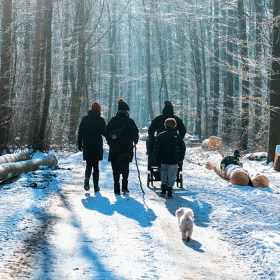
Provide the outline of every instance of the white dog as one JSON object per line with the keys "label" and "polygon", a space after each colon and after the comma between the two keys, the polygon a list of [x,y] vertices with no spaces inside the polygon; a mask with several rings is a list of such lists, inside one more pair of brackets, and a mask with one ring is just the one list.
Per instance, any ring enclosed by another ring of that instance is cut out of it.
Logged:
{"label": "white dog", "polygon": [[179,228],[182,234],[182,239],[185,240],[189,241],[193,231],[193,225],[194,227],[193,218],[194,214],[192,209],[183,207],[181,207],[176,211],[176,215],[178,219]]}

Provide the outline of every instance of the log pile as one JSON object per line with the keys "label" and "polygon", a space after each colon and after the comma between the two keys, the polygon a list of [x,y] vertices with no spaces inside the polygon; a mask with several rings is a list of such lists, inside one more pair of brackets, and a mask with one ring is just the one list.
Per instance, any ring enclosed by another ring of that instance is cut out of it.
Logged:
{"label": "log pile", "polygon": [[216,149],[222,146],[222,139],[219,137],[215,136],[211,136],[209,139],[205,139],[202,143],[202,148],[215,149]]}
{"label": "log pile", "polygon": [[245,186],[249,185],[249,177],[246,172],[241,166],[232,164],[228,165],[224,171],[220,169],[220,164],[222,159],[221,155],[217,154],[217,155],[210,156],[207,160],[206,164],[206,168],[214,170],[218,175],[222,177],[230,180],[233,185],[236,185]]}
{"label": "log pile", "polygon": [[55,156],[46,156],[43,158],[33,159],[17,162],[11,162],[3,164],[0,165],[0,181],[3,181],[13,177],[15,177],[24,172],[34,171],[34,170],[38,169],[39,166],[46,166],[51,167],[57,164],[57,160]]}

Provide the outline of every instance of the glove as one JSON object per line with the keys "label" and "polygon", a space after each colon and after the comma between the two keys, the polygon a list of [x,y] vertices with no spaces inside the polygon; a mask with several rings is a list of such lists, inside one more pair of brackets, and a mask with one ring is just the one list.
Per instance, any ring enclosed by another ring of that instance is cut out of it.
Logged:
{"label": "glove", "polygon": [[82,151],[82,147],[80,145],[78,148],[79,151]]}

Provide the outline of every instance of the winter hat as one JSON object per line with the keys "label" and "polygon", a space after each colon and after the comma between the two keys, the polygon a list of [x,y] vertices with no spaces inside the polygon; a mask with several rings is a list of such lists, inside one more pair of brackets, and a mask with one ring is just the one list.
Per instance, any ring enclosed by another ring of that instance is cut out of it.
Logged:
{"label": "winter hat", "polygon": [[234,153],[234,157],[240,157],[241,156],[238,150],[235,150]]}
{"label": "winter hat", "polygon": [[101,110],[101,107],[99,103],[95,102],[93,102],[91,106],[91,109],[99,112],[100,114]]}
{"label": "winter hat", "polygon": [[174,109],[172,103],[169,101],[165,101],[164,104],[165,105],[162,111],[162,114],[166,116],[167,117],[172,117],[174,114]]}
{"label": "winter hat", "polygon": [[173,118],[167,118],[164,123],[166,128],[171,127],[171,128],[175,128],[177,125],[177,123],[175,119]]}
{"label": "winter hat", "polygon": [[118,101],[118,111],[128,111],[130,110],[128,105],[123,98],[119,98]]}
{"label": "winter hat", "polygon": [[171,102],[169,101],[165,101],[164,104],[165,106],[169,106],[173,108],[173,106]]}

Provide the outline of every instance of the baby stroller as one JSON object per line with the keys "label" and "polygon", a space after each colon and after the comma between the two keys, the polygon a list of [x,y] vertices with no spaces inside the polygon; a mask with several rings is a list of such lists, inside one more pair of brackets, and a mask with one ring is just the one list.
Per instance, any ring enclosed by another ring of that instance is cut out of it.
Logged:
{"label": "baby stroller", "polygon": [[[146,147],[147,147],[148,163],[147,185],[148,189],[149,188],[151,183],[152,188],[154,186],[152,182],[161,181],[160,174],[160,167],[156,160],[155,154],[154,147],[153,143],[149,143],[149,140],[147,140]],[[175,181],[178,188],[183,188],[183,182],[182,167],[182,163],[181,161],[178,165],[178,168],[176,177],[176,181]]]}

